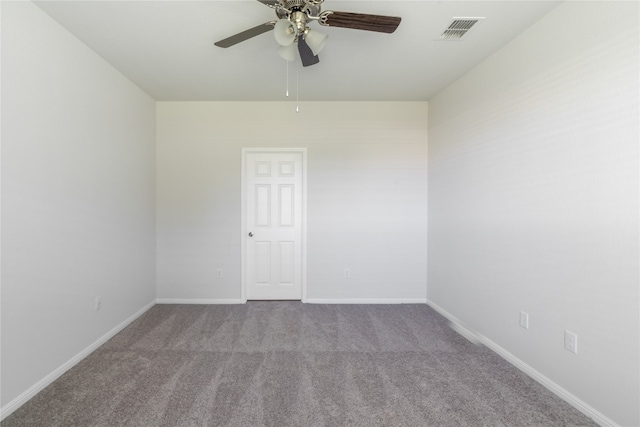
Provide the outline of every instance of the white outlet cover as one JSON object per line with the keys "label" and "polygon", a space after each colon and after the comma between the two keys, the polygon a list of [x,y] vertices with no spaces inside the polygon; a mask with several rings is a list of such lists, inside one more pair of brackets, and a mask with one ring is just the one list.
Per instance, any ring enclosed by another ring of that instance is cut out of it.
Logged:
{"label": "white outlet cover", "polygon": [[567,330],[565,330],[565,340],[564,345],[565,349],[575,354],[577,354],[577,342],[578,338],[576,334]]}
{"label": "white outlet cover", "polygon": [[520,314],[520,326],[526,329],[529,329],[529,316],[527,312],[521,311]]}

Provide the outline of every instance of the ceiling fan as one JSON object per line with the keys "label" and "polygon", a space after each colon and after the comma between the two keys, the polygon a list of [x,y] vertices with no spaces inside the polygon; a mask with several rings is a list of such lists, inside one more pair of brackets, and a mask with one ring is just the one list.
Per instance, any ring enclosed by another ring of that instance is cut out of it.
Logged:
{"label": "ceiling fan", "polygon": [[397,17],[357,13],[330,11],[322,11],[321,6],[324,0],[257,0],[263,4],[275,10],[278,20],[267,22],[216,42],[216,46],[226,48],[264,33],[273,30],[276,40],[280,45],[278,52],[282,57],[290,61],[296,60],[296,46],[304,67],[319,63],[318,54],[325,44],[327,36],[308,27],[310,21],[317,21],[321,26],[338,27],[387,33],[393,33],[401,22],[401,18]]}

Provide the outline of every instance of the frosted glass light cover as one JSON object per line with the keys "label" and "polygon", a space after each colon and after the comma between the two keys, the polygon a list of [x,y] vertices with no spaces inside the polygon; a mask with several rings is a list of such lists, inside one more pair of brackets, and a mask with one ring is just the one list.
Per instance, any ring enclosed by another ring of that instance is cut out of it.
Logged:
{"label": "frosted glass light cover", "polygon": [[275,25],[274,30],[274,35],[277,42],[282,46],[287,46],[292,44],[295,39],[296,35],[296,29],[290,21],[286,19],[279,19]]}
{"label": "frosted glass light cover", "polygon": [[314,30],[310,30],[306,31],[305,40],[312,51],[314,55],[319,55],[318,54],[323,48],[327,39],[327,35]]}
{"label": "frosted glass light cover", "polygon": [[277,51],[280,56],[288,61],[295,61],[297,52],[297,47],[295,43],[291,43],[290,45],[286,46],[280,46],[277,50]]}

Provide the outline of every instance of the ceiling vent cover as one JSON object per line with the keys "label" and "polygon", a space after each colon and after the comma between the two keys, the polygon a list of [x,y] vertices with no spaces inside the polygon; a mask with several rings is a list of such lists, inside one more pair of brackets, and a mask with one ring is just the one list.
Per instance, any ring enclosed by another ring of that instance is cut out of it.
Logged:
{"label": "ceiling vent cover", "polygon": [[448,26],[442,33],[437,40],[460,40],[473,28],[482,20],[485,18],[481,17],[476,17],[474,18],[454,18]]}

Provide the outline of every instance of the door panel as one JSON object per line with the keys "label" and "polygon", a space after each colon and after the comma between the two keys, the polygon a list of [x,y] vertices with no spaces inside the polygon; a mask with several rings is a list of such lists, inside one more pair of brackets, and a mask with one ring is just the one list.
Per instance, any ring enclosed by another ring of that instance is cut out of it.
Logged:
{"label": "door panel", "polygon": [[258,285],[270,285],[271,281],[271,243],[258,241],[255,245],[254,249],[256,254],[255,259],[255,283]]}
{"label": "door panel", "polygon": [[255,195],[256,199],[254,216],[255,220],[254,227],[270,227],[271,223],[270,219],[271,213],[271,185],[255,185]]}
{"label": "door panel", "polygon": [[295,242],[285,242],[281,241],[279,244],[279,254],[280,267],[279,271],[280,283],[283,284],[293,285],[295,281]]}
{"label": "door panel", "polygon": [[247,152],[245,160],[245,195],[246,205],[245,286],[247,299],[302,299],[302,152]]}
{"label": "door panel", "polygon": [[280,205],[279,214],[279,227],[293,227],[294,225],[295,206],[294,205],[294,195],[295,189],[293,185],[288,184],[284,185],[279,185],[279,201]]}

